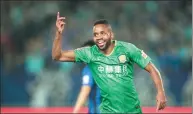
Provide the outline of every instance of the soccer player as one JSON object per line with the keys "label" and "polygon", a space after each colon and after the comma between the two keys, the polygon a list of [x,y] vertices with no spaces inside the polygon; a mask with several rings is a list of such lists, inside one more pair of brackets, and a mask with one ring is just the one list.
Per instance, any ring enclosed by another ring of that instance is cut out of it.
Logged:
{"label": "soccer player", "polygon": [[134,85],[133,76],[134,69],[133,68],[134,62],[138,65],[143,69],[144,69],[149,73],[155,84],[157,90],[157,94],[156,98],[157,102],[157,111],[165,108],[166,104],[166,98],[161,76],[158,70],[151,61],[150,56],[146,55],[144,51],[137,48],[134,44],[116,40],[114,38],[113,32],[111,27],[107,20],[99,20],[94,23],[93,30],[93,39],[96,45],[89,47],[84,47],[73,50],[69,50],[65,51],[61,48],[62,37],[62,33],[64,29],[65,22],[64,21],[65,17],[60,17],[58,12],[57,16],[56,27],[56,32],[55,39],[53,43],[52,54],[53,59],[57,61],[61,61],[65,62],[67,61],[78,62],[82,62],[87,63],[92,73],[92,75],[97,85],[100,89],[101,98],[102,100],[100,106],[100,113],[143,113],[140,106],[140,102]]}
{"label": "soccer player", "polygon": [[[79,113],[78,112],[83,104],[84,104],[87,99],[88,95],[89,96],[88,109],[89,109],[88,112],[89,114],[94,113],[99,113],[99,106],[101,101],[100,98],[100,91],[93,79],[92,74],[88,66],[89,65],[86,65],[83,70],[82,75],[82,85],[81,90],[78,97],[75,107],[73,112],[75,113]],[[96,44],[92,41],[94,40],[90,40],[86,42],[85,42],[82,47],[85,47],[88,46],[90,47]]]}

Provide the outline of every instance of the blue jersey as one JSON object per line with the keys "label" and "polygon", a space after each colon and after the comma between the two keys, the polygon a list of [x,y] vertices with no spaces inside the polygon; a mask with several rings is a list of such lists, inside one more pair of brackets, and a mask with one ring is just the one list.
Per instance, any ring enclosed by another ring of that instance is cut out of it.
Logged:
{"label": "blue jersey", "polygon": [[82,76],[82,84],[83,86],[87,86],[91,87],[91,92],[90,92],[88,101],[89,101],[88,103],[89,113],[99,113],[99,106],[101,102],[100,97],[100,93],[99,89],[96,84],[91,74],[91,72],[88,66],[87,66],[83,69]]}

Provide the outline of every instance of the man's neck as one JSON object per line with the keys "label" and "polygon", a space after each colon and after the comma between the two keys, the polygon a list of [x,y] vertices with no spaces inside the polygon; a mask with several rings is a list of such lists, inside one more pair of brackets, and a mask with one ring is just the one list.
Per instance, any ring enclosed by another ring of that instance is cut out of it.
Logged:
{"label": "man's neck", "polygon": [[102,51],[105,55],[110,55],[112,52],[115,46],[115,42],[113,41],[112,40],[111,44],[106,50]]}

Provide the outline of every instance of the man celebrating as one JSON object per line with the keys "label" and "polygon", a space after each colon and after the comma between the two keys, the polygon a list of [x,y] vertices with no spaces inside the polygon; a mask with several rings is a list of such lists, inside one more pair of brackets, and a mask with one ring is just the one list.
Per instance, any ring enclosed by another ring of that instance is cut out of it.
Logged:
{"label": "man celebrating", "polygon": [[165,108],[166,104],[166,98],[161,77],[160,73],[151,61],[150,57],[143,52],[143,51],[139,49],[134,45],[130,43],[114,40],[113,39],[114,37],[112,29],[108,21],[104,20],[99,20],[94,23],[93,30],[93,39],[96,45],[89,47],[85,47],[74,50],[63,51],[61,47],[62,35],[64,28],[65,23],[64,22],[65,17],[60,17],[58,12],[57,16],[56,27],[57,28],[56,33],[55,39],[53,43],[52,56],[54,60],[66,62],[67,61],[83,62],[89,65],[92,75],[97,85],[100,89],[101,94],[102,102],[100,106],[100,112],[103,113],[142,113],[142,112],[136,90],[134,86],[133,77],[133,73],[134,71],[133,66],[135,62],[138,65],[143,69],[150,73],[150,75],[154,82],[157,90],[157,98],[156,96],[157,104],[157,111]]}

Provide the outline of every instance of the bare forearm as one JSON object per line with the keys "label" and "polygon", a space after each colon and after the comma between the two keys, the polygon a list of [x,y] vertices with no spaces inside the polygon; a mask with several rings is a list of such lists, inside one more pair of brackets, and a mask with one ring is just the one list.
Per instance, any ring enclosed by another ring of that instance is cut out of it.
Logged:
{"label": "bare forearm", "polygon": [[88,96],[88,95],[83,92],[80,93],[78,98],[74,109],[74,113],[77,113],[86,101]]}
{"label": "bare forearm", "polygon": [[160,74],[156,67],[153,65],[152,66],[154,67],[150,67],[150,74],[154,82],[157,89],[157,94],[156,98],[157,104],[156,111],[158,111],[164,109],[166,105],[167,100],[165,94],[164,90],[163,85],[162,79]]}
{"label": "bare forearm", "polygon": [[151,76],[153,80],[157,90],[157,92],[164,92],[163,84],[162,79],[160,73],[157,69],[153,69],[150,73]]}
{"label": "bare forearm", "polygon": [[53,43],[52,52],[52,58],[55,59],[59,58],[61,56],[62,46],[61,47],[62,43],[61,45],[62,40],[62,36],[61,33],[57,32],[56,33],[55,38]]}
{"label": "bare forearm", "polygon": [[156,67],[155,67],[153,63],[150,62],[146,67],[145,70],[149,72],[151,77],[152,77],[153,80],[155,85],[158,92],[164,92],[163,84],[162,79],[160,73]]}
{"label": "bare forearm", "polygon": [[166,104],[166,100],[167,102],[164,90],[163,85],[162,79],[160,73],[156,67],[155,67],[153,63],[149,62],[149,63],[145,68],[145,70],[149,72],[155,84],[157,91],[156,102],[157,100],[157,107],[156,109],[157,111],[165,108]]}
{"label": "bare forearm", "polygon": [[75,113],[79,113],[78,112],[83,105],[86,101],[88,97],[91,90],[92,89],[88,86],[83,86],[81,89],[81,91],[78,97],[75,107],[73,112]]}

